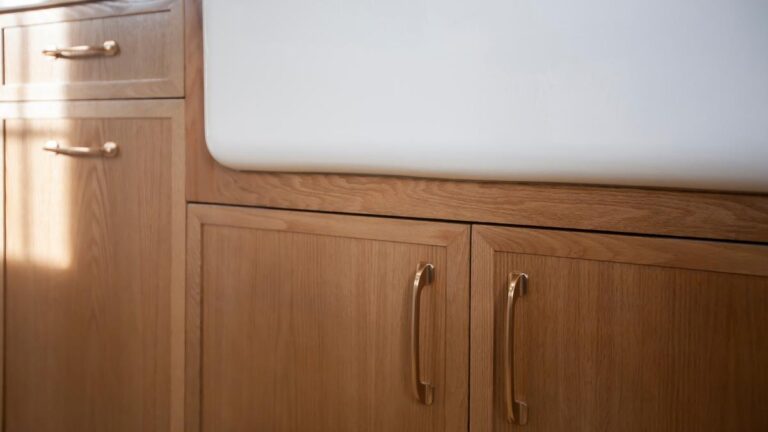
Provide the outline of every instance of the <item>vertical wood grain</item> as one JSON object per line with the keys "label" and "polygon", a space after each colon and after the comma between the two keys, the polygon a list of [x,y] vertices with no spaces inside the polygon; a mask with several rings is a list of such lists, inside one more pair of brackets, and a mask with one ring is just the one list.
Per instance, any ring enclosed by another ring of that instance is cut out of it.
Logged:
{"label": "vertical wood grain", "polygon": [[[185,236],[183,103],[170,101],[124,102],[40,103],[0,106],[0,115],[6,124],[8,169],[7,230],[5,344],[5,430],[65,431],[72,430],[179,430],[183,427],[184,299],[184,248]],[[42,144],[52,138],[67,146],[94,146],[111,139],[121,147],[116,159],[67,158],[42,151]]]}
{"label": "vertical wood grain", "polygon": [[186,377],[185,373],[186,337],[186,224],[186,155],[184,119],[185,113],[183,102],[179,101],[175,103],[171,118],[171,196],[170,200],[171,210],[171,223],[169,228],[172,247],[171,257],[170,314],[170,361],[171,365],[170,432],[180,432],[184,431],[185,412],[185,389]]}
{"label": "vertical wood grain", "polygon": [[[524,428],[531,431],[680,431],[765,430],[768,426],[768,413],[763,409],[768,400],[768,315],[768,248],[676,240],[627,238],[624,244],[621,236],[567,233],[495,227],[475,227],[473,238],[471,431],[499,431],[518,430],[505,420],[503,389],[503,323],[508,273],[525,271],[529,276],[528,292],[517,304],[515,361],[518,396],[529,404],[529,422]],[[719,264],[707,265],[719,257]]]}
{"label": "vertical wood grain", "polygon": [[[4,356],[5,338],[5,270],[6,266],[5,247],[5,235],[6,231],[5,216],[6,209],[5,202],[5,121],[0,117],[0,354],[0,389],[4,389],[5,354]],[[0,391],[0,430],[4,429],[4,405],[5,407],[4,391]]]}
{"label": "vertical wood grain", "polygon": [[[445,380],[446,384],[446,407],[457,407],[446,410],[445,417],[446,430],[460,430],[465,430],[469,420],[468,415],[470,394],[469,389],[469,360],[470,314],[470,256],[471,240],[469,230],[466,235],[458,236],[446,246],[447,271],[446,312],[446,336],[455,340],[446,344],[445,356],[446,368]],[[456,371],[467,371],[460,374]]]}
{"label": "vertical wood grain", "polygon": [[185,382],[184,431],[189,432],[200,432],[201,409],[200,409],[202,393],[201,388],[202,373],[200,360],[202,347],[201,341],[202,329],[202,293],[202,250],[204,246],[202,242],[202,232],[203,222],[198,216],[196,212],[188,210],[187,215],[186,277],[185,354]]}
{"label": "vertical wood grain", "polygon": [[495,364],[493,358],[493,352],[497,349],[494,337],[495,320],[500,322],[501,318],[493,314],[495,300],[493,294],[499,290],[493,283],[493,250],[473,226],[471,253],[471,284],[470,363],[471,367],[470,378],[470,432],[491,431],[494,414],[494,393],[502,390],[494,386]]}
{"label": "vertical wood grain", "polygon": [[[468,229],[459,225],[201,206],[192,206],[189,213],[188,296],[188,431],[255,430],[314,431],[465,430],[467,422],[468,366]],[[409,324],[411,284],[417,264],[425,260],[436,264],[436,281],[424,291],[422,307],[422,351],[425,377],[437,385],[435,403],[430,408],[419,403],[411,391],[409,353]]]}

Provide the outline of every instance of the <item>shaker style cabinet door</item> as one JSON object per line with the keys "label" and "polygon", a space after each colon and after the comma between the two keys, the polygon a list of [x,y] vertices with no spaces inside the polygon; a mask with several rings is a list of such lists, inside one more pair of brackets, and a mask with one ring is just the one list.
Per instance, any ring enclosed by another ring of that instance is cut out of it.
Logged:
{"label": "shaker style cabinet door", "polygon": [[471,431],[607,431],[768,431],[768,248],[761,246],[483,226],[473,227],[471,355]]}
{"label": "shaker style cabinet door", "polygon": [[183,420],[183,371],[184,344],[183,331],[184,278],[183,105],[180,101],[33,103],[0,106],[4,135],[5,179],[5,279],[0,281],[3,306],[3,432],[161,431],[180,430]]}
{"label": "shaker style cabinet door", "polygon": [[469,230],[468,225],[214,206],[191,205],[188,212],[188,273],[187,430],[211,432],[246,431],[318,432],[399,431],[466,431],[468,410]]}

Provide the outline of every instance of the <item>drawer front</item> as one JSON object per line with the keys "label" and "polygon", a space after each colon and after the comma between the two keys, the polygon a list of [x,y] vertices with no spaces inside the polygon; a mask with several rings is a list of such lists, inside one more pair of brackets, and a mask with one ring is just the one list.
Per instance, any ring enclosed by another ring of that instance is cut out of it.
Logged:
{"label": "drawer front", "polygon": [[[179,431],[182,411],[183,330],[183,259],[184,217],[181,101],[105,102],[46,103],[46,108],[24,103],[21,116],[3,118],[6,192],[5,278],[2,282],[4,357],[4,431]],[[63,152],[83,147],[80,154],[60,154],[45,149],[54,140]],[[105,142],[115,142],[119,151],[110,155],[98,153]]]}
{"label": "drawer front", "polygon": [[49,7],[73,3],[79,3],[83,0],[0,0],[0,13],[11,12],[43,7]]}
{"label": "drawer front", "polygon": [[181,0],[153,0],[134,2],[101,2],[0,16],[2,27],[2,85],[0,89],[0,99],[7,101],[30,100],[183,97],[183,21]]}

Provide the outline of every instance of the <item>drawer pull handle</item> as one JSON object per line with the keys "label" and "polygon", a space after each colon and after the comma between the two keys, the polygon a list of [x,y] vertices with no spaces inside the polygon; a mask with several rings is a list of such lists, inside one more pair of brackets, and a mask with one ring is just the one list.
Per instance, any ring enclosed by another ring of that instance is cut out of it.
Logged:
{"label": "drawer pull handle", "polygon": [[86,45],[60,48],[56,47],[48,48],[42,51],[43,55],[55,58],[65,58],[70,59],[79,58],[102,57],[111,57],[117,55],[119,52],[119,47],[116,42],[111,40],[103,43],[103,46],[92,46]]}
{"label": "drawer pull handle", "polygon": [[521,425],[525,425],[527,421],[528,408],[526,403],[515,399],[514,355],[514,330],[515,306],[518,298],[525,295],[527,289],[528,275],[524,273],[510,273],[509,278],[507,304],[505,319],[505,336],[504,359],[505,383],[505,402],[507,414],[507,420],[511,423]]}
{"label": "drawer pull handle", "polygon": [[420,358],[420,312],[421,294],[425,286],[433,282],[434,265],[430,264],[420,264],[415,275],[413,285],[412,311],[411,318],[411,367],[413,387],[414,392],[419,401],[426,405],[431,405],[433,402],[434,387],[428,382],[421,381]]}
{"label": "drawer pull handle", "polygon": [[118,152],[118,147],[116,143],[112,142],[107,142],[99,148],[83,147],[73,147],[65,148],[61,147],[57,141],[48,141],[43,148],[45,150],[53,153],[71,156],[92,157],[98,157],[111,158],[116,156]]}

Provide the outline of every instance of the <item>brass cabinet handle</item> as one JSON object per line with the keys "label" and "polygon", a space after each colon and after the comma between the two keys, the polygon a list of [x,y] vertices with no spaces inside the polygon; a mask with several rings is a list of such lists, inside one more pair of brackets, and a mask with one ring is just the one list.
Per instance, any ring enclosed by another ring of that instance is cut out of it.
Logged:
{"label": "brass cabinet handle", "polygon": [[434,387],[428,382],[421,381],[420,360],[420,307],[421,293],[426,285],[431,284],[434,278],[434,266],[428,263],[426,264],[420,264],[415,275],[413,285],[412,311],[411,318],[411,365],[413,388],[415,394],[421,403],[430,406],[433,402]]}
{"label": "brass cabinet handle", "polygon": [[87,45],[67,47],[60,48],[56,47],[47,48],[42,51],[43,55],[55,58],[66,58],[70,59],[77,58],[102,57],[109,57],[117,55],[119,52],[119,47],[116,41],[109,40],[111,41],[106,41],[100,46],[91,46]]}
{"label": "brass cabinet handle", "polygon": [[523,425],[527,423],[528,408],[526,403],[515,399],[514,355],[514,330],[515,306],[518,298],[525,295],[527,289],[528,275],[524,273],[513,273],[509,274],[507,305],[505,317],[505,337],[504,360],[505,382],[505,401],[508,421],[514,424]]}
{"label": "brass cabinet handle", "polygon": [[75,147],[65,148],[61,147],[57,141],[48,141],[43,148],[43,150],[59,154],[71,156],[90,157],[101,157],[108,158],[115,157],[118,152],[118,147],[116,143],[112,142],[105,142],[100,148],[80,147]]}

